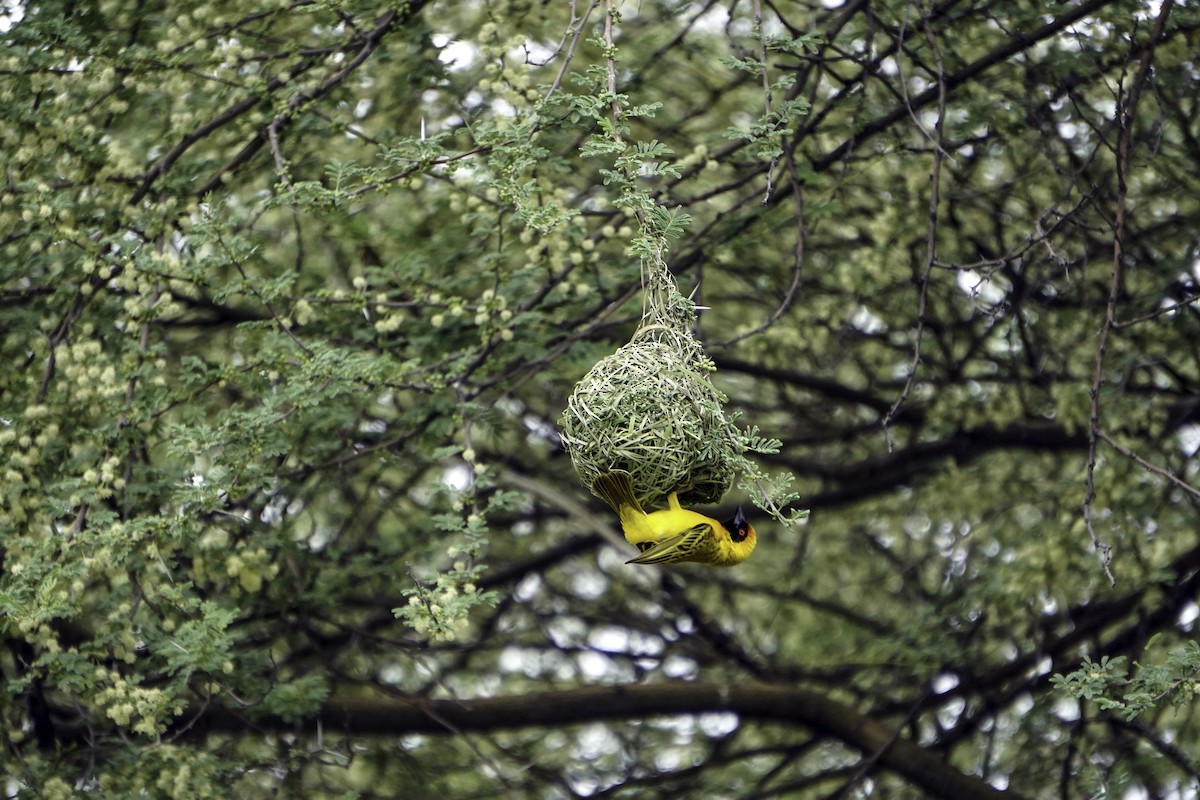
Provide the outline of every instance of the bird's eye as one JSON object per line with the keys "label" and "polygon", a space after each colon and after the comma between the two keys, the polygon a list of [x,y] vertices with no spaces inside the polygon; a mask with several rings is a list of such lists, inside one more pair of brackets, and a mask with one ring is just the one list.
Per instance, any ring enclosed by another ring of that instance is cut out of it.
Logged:
{"label": "bird's eye", "polygon": [[749,531],[749,524],[740,506],[735,513],[734,516],[724,522],[724,527],[729,531],[730,537],[733,542],[739,543],[743,541],[748,537]]}

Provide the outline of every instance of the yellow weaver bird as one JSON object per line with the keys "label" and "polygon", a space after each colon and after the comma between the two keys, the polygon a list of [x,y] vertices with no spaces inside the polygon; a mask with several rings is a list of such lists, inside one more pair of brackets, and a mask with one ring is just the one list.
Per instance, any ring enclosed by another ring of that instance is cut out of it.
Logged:
{"label": "yellow weaver bird", "polygon": [[724,567],[736,565],[745,560],[755,548],[757,535],[739,507],[734,516],[723,523],[694,511],[682,508],[674,491],[668,495],[669,508],[649,513],[645,512],[635,495],[631,479],[628,473],[617,471],[598,476],[593,485],[592,490],[617,511],[626,539],[643,552],[626,564],[659,564],[689,561]]}

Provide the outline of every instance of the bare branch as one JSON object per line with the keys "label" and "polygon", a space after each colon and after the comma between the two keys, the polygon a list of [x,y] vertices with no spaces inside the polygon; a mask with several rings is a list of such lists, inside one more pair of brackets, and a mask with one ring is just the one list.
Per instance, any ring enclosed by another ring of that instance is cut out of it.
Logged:
{"label": "bare branch", "polygon": [[1099,539],[1094,528],[1092,510],[1096,492],[1094,476],[1097,456],[1097,443],[1100,438],[1100,397],[1104,376],[1104,361],[1109,335],[1115,324],[1115,309],[1121,290],[1126,207],[1128,191],[1127,176],[1132,139],[1132,129],[1141,92],[1148,78],[1157,43],[1161,40],[1173,0],[1164,0],[1147,47],[1142,54],[1138,69],[1125,102],[1118,104],[1115,112],[1118,131],[1116,168],[1117,194],[1113,225],[1112,260],[1111,278],[1104,319],[1099,332],[1093,378],[1090,390],[1089,441],[1085,479],[1085,497],[1081,508],[1088,533],[1111,585],[1116,586],[1116,580],[1111,570],[1112,545]]}
{"label": "bare branch", "polygon": [[941,51],[927,17],[923,17],[923,26],[926,39],[934,56],[937,73],[937,115],[932,136],[921,127],[922,134],[928,135],[933,146],[933,163],[930,175],[930,191],[926,237],[926,249],[924,262],[919,280],[918,306],[912,358],[902,391],[882,420],[881,427],[889,434],[887,438],[889,450],[894,446],[890,433],[891,421],[910,395],[921,361],[921,348],[927,321],[928,293],[931,274],[937,259],[937,234],[942,164],[946,154],[942,142],[946,110],[947,80]]}
{"label": "bare branch", "polygon": [[1130,459],[1150,472],[1164,478],[1191,495],[1200,498],[1200,489],[1194,487],[1168,470],[1148,462],[1101,430],[1096,430],[1096,436]]}

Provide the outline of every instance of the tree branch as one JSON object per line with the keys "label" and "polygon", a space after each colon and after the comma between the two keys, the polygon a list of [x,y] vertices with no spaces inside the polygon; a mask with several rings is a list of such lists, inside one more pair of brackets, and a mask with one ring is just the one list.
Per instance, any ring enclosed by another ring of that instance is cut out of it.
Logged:
{"label": "tree branch", "polygon": [[1065,28],[1112,3],[1114,0],[1091,0],[1076,7],[1028,34],[1016,34],[1009,39],[1007,44],[983,56],[949,75],[941,82],[912,97],[909,103],[902,102],[885,115],[873,120],[846,139],[843,143],[827,154],[812,160],[811,167],[815,172],[822,172],[845,158],[866,141],[888,129],[901,119],[936,101],[943,91],[948,93],[993,66],[1004,61],[1055,35]]}
{"label": "tree branch", "polygon": [[903,777],[932,797],[974,800],[1018,797],[1014,793],[998,790],[978,777],[964,773],[887,726],[823,694],[797,687],[759,683],[718,684],[706,683],[673,683],[665,684],[596,687],[469,700],[432,700],[424,698],[334,698],[324,702],[315,717],[296,724],[275,716],[251,718],[228,709],[210,705],[185,735],[192,736],[212,732],[244,732],[249,728],[274,731],[337,729],[359,735],[452,734],[549,725],[558,726],[603,720],[638,719],[654,716],[730,712],[749,719],[802,726],[833,738],[876,759],[878,765]]}

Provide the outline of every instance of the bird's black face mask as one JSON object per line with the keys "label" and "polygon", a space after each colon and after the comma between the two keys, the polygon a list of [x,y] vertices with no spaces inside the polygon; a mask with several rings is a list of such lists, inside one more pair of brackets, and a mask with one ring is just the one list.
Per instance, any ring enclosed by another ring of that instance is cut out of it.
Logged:
{"label": "bird's black face mask", "polygon": [[743,542],[748,536],[750,527],[741,507],[738,507],[734,515],[723,523],[725,528],[729,531],[732,541],[737,542]]}

